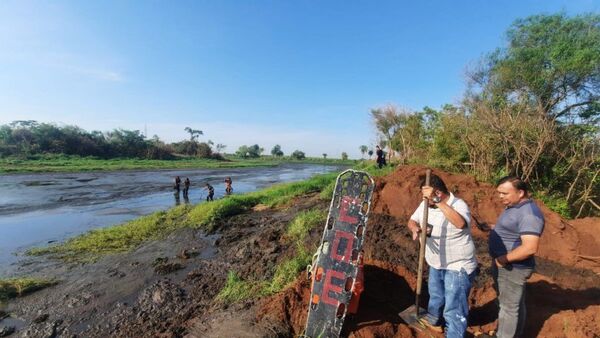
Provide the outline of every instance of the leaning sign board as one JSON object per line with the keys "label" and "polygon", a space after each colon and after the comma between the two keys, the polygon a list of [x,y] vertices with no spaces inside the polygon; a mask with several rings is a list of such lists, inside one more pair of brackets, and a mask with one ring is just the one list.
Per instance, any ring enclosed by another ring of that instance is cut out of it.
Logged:
{"label": "leaning sign board", "polygon": [[311,268],[312,276],[312,284],[308,315],[304,336],[313,338],[322,337],[339,337],[343,326],[347,308],[351,298],[352,290],[358,271],[358,258],[362,248],[374,185],[373,179],[366,172],[351,170],[346,170],[339,175],[337,179],[320,247],[316,254],[316,258]]}

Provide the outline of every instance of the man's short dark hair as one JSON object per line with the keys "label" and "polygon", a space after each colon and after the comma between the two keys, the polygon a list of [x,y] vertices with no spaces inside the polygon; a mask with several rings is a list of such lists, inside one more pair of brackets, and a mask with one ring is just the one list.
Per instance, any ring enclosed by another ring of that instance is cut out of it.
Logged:
{"label": "man's short dark hair", "polygon": [[[435,189],[440,191],[449,196],[449,192],[443,180],[438,176],[434,174],[430,174],[430,183],[429,185]],[[420,183],[420,187],[426,186],[425,185],[425,176],[423,175],[424,176],[420,176],[421,181]]]}
{"label": "man's short dark hair", "polygon": [[529,192],[529,185],[523,180],[519,177],[514,175],[510,175],[502,178],[497,182],[496,187],[497,187],[507,182],[510,182],[515,189],[524,191],[527,195]]}

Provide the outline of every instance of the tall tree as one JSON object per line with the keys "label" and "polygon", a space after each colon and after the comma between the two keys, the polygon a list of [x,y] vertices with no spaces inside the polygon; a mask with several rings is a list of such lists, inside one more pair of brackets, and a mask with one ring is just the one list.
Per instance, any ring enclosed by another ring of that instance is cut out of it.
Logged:
{"label": "tall tree", "polygon": [[[464,103],[468,119],[464,135],[469,154],[476,167],[485,168],[484,176],[489,177],[497,173],[516,174],[530,180],[539,188],[549,193],[567,191],[567,204],[574,208],[573,214],[581,215],[591,209],[599,213],[600,186],[599,181],[600,162],[596,150],[600,145],[600,14],[589,14],[570,17],[563,13],[554,15],[536,15],[515,21],[508,31],[506,47],[498,49],[484,59],[480,68],[470,74],[471,86]],[[582,172],[581,165],[587,167]]]}
{"label": "tall tree", "polygon": [[226,147],[226,145],[220,143],[216,145],[216,149],[218,153],[221,153]]}
{"label": "tall tree", "polygon": [[274,146],[271,151],[271,155],[275,157],[280,157],[284,155],[283,151],[281,150],[281,146],[278,144]]}
{"label": "tall tree", "polygon": [[506,101],[529,102],[541,113],[551,118],[569,119],[575,117],[586,119],[597,116],[600,112],[600,15],[592,14],[569,17],[565,13],[553,15],[536,15],[515,21],[507,33],[507,47],[498,49],[489,55],[483,62],[484,66],[472,74],[473,81],[485,89],[486,94],[493,98],[498,105]]}
{"label": "tall tree", "polygon": [[190,134],[190,141],[193,142],[197,140],[200,135],[203,135],[203,132],[200,130],[196,130],[189,127],[185,127],[184,130]]}
{"label": "tall tree", "polygon": [[359,147],[360,153],[361,151],[362,158],[364,158],[364,156],[368,151],[368,146],[364,145],[362,145]]}

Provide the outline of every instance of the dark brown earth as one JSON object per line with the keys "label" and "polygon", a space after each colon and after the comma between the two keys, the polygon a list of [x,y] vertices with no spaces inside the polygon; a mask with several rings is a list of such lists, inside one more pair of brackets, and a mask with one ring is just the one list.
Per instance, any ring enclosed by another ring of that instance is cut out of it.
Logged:
{"label": "dark brown earth", "polygon": [[[54,264],[37,271],[40,275],[60,277],[61,283],[13,302],[4,310],[10,314],[0,325],[17,327],[14,336],[33,337],[184,337],[293,337],[301,334],[305,323],[310,289],[305,274],[301,273],[295,283],[282,292],[270,297],[226,305],[214,299],[225,283],[228,270],[237,271],[244,279],[263,280],[272,277],[276,264],[290,257],[295,250],[283,236],[286,227],[299,211],[317,208],[325,211],[329,203],[314,194],[296,199],[287,206],[275,209],[263,208],[230,218],[218,225],[215,235],[207,236],[200,231],[188,229],[175,233],[165,240],[144,245],[132,253],[107,257],[95,263],[81,266]],[[378,180],[366,235],[365,252],[365,288],[357,315],[347,320],[344,332],[351,337],[439,337],[435,333],[412,328],[403,323],[396,315],[414,302],[418,248],[406,229],[406,221],[419,202],[418,176],[425,172],[425,167],[405,166]],[[565,221],[538,202],[546,217],[546,226],[537,260],[537,271],[527,284],[527,317],[526,337],[600,337],[600,290],[599,249],[600,218],[590,218],[574,221]],[[486,234],[473,228],[481,270],[470,296],[471,309],[469,334],[494,328],[497,312],[491,280]],[[480,222],[494,222],[501,210],[492,186],[478,182],[469,176],[450,174],[434,170],[458,196],[465,199]],[[323,229],[315,229],[308,235],[307,244],[317,244]],[[425,286],[424,304],[428,300]]]}

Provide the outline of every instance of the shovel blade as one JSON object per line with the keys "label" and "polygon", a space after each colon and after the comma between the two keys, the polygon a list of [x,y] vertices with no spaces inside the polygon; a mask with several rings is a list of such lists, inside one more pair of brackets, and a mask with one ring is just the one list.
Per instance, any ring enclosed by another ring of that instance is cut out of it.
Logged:
{"label": "shovel blade", "polygon": [[426,309],[419,307],[418,310],[418,315],[417,313],[417,309],[416,305],[412,305],[399,313],[399,317],[407,324],[416,328],[419,329],[423,328],[422,324],[418,320],[426,314]]}

